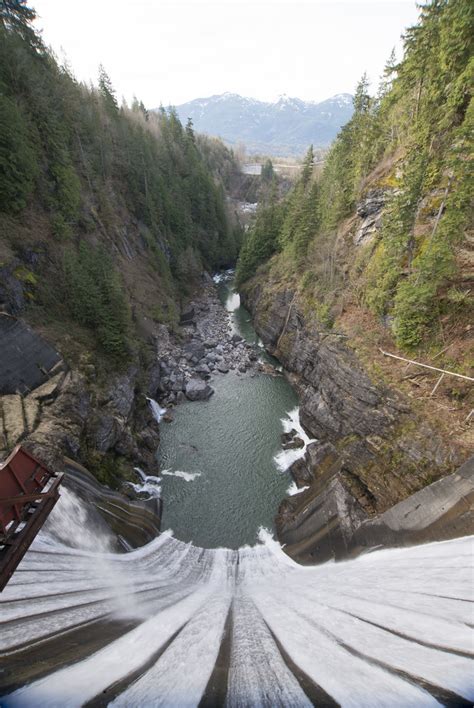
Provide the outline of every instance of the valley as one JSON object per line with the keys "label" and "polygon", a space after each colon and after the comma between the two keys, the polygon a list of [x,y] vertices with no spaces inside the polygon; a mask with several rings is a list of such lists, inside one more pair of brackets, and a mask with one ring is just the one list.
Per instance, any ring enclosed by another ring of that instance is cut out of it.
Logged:
{"label": "valley", "polygon": [[[168,108],[150,109],[138,98],[123,99],[101,63],[97,83],[79,80],[36,30],[35,10],[21,0],[6,0],[0,11],[0,561],[37,512],[39,491],[27,488],[42,465],[60,476],[60,497],[0,595],[0,706],[24,708],[98,706],[370,707],[469,706],[474,701],[472,625],[474,488],[472,129],[472,5],[465,0],[434,0],[420,7],[418,23],[405,31],[403,58],[390,57],[376,91],[365,73],[354,90],[316,104],[284,96],[272,104],[229,92]],[[15,471],[15,453],[19,448],[41,461],[26,483]],[[6,475],[14,475],[19,492],[7,488]],[[144,20],[130,11],[130,25]]]}

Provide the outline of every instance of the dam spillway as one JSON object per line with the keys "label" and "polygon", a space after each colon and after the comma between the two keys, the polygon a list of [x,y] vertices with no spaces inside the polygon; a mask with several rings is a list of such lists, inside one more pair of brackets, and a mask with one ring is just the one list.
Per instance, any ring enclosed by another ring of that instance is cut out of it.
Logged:
{"label": "dam spillway", "polygon": [[82,547],[72,548],[64,543],[66,525],[70,538],[81,538],[81,528],[72,529],[68,506],[82,504],[69,490],[54,511],[48,529],[41,533],[0,599],[0,652],[2,660],[2,706],[75,706],[86,705],[143,706],[289,706],[324,705],[363,706],[402,706],[469,705],[474,697],[472,627],[472,537],[408,548],[375,551],[354,560],[304,568],[288,558],[267,532],[261,531],[259,545],[237,549],[201,549],[164,533],[143,547],[124,554],[110,552],[108,538],[97,535],[83,538]]}

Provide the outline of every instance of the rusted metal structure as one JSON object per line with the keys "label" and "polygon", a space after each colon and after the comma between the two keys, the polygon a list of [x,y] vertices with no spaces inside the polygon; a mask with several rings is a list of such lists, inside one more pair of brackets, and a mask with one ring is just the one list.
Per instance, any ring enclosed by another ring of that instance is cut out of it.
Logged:
{"label": "rusted metal structure", "polygon": [[17,446],[3,464],[0,465],[0,592],[3,590],[26,552],[59,498],[59,488],[63,475],[54,473],[21,446]]}

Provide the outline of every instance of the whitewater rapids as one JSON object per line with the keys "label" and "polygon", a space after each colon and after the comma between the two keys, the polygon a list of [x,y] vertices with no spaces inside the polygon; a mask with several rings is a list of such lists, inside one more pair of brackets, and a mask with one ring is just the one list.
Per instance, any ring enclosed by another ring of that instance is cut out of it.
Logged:
{"label": "whitewater rapids", "polygon": [[[40,534],[0,598],[0,656],[4,668],[34,664],[26,684],[13,678],[0,706],[73,707],[85,704],[121,706],[196,706],[200,704],[235,706],[282,706],[338,705],[355,707],[469,705],[474,698],[472,615],[473,587],[473,537],[403,549],[377,551],[350,561],[305,568],[293,562],[267,532],[261,531],[259,545],[237,549],[203,549],[179,541],[166,532],[142,548],[121,555],[110,552],[107,540],[91,539],[77,521],[81,514],[69,515],[70,505],[81,503],[66,489],[45,532]],[[80,548],[65,545],[68,538],[85,541]]]}

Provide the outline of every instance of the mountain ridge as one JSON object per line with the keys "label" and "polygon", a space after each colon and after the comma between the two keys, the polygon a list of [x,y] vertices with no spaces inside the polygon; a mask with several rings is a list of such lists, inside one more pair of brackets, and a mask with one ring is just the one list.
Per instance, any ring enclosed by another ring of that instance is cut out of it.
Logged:
{"label": "mountain ridge", "polygon": [[352,95],[344,93],[337,94],[323,101],[307,101],[283,94],[275,102],[268,102],[228,92],[205,97],[200,97],[174,107],[180,119],[184,122],[191,118],[195,131],[220,137],[231,147],[243,143],[249,152],[256,152],[278,156],[301,156],[311,143],[317,148],[324,148],[329,146],[343,125],[351,118],[353,112]]}

